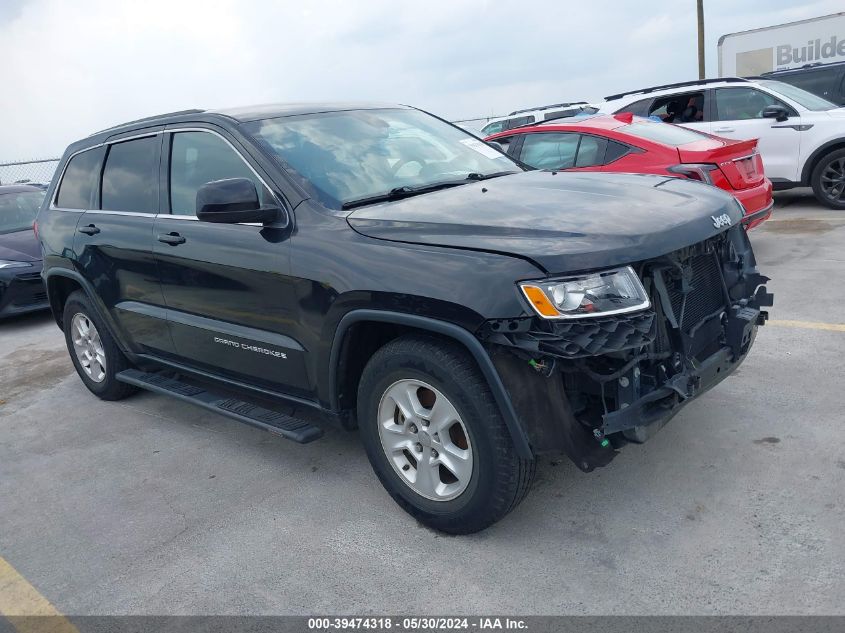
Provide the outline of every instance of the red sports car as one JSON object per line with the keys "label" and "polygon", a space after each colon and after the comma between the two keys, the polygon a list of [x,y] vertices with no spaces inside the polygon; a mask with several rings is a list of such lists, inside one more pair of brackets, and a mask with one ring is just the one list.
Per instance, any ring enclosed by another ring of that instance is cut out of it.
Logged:
{"label": "red sports car", "polygon": [[757,140],[735,140],[718,137],[675,125],[659,122],[625,113],[614,115],[594,115],[574,117],[558,122],[552,121],[513,129],[489,136],[486,140],[498,142],[508,154],[537,169],[658,174],[694,179],[717,186],[733,194],[745,207],[745,223],[749,229],[757,226],[770,217],[773,204],[771,181],[764,175],[762,160],[756,149]]}

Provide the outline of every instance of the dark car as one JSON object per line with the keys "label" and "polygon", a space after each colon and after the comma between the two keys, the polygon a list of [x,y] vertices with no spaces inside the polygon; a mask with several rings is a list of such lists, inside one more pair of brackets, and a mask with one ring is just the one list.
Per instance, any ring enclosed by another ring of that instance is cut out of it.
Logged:
{"label": "dark car", "polygon": [[773,79],[793,85],[825,99],[839,106],[845,106],[845,61],[840,62],[807,64],[799,68],[787,69],[765,73],[762,78]]}
{"label": "dark car", "polygon": [[302,443],[318,438],[324,421],[359,431],[369,459],[385,488],[402,507],[427,525],[452,533],[477,532],[502,517],[524,497],[533,478],[537,455],[564,451],[584,472],[606,465],[626,441],[641,442],[693,399],[726,377],[746,357],[770,300],[742,223],[742,207],[728,193],[700,183],[662,176],[527,172],[499,151],[437,117],[409,107],[343,104],[267,106],[213,112],[196,110],[146,119],[94,134],[68,147],[38,219],[50,303],[82,382],[103,400],[121,399],[140,387],[187,401]]}
{"label": "dark car", "polygon": [[43,310],[49,307],[45,288],[41,278],[41,250],[32,227],[37,213],[45,196],[45,192],[35,187],[24,185],[0,186],[0,318],[37,310]]}

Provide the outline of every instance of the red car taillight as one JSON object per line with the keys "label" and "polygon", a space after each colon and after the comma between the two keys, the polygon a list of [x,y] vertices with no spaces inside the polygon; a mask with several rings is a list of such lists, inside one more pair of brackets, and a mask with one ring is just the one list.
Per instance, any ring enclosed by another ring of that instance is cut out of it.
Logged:
{"label": "red car taillight", "polygon": [[709,184],[714,184],[711,172],[717,170],[718,166],[714,164],[700,163],[685,163],[668,167],[668,171],[682,176]]}

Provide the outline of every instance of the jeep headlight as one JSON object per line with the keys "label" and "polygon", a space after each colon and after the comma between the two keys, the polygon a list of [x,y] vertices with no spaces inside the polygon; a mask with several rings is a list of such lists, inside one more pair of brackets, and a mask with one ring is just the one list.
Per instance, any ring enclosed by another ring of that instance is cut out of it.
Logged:
{"label": "jeep headlight", "polygon": [[542,281],[529,281],[519,283],[519,287],[540,317],[547,319],[571,319],[604,316],[632,312],[648,308],[650,301],[639,278],[630,266],[599,272],[588,275]]}

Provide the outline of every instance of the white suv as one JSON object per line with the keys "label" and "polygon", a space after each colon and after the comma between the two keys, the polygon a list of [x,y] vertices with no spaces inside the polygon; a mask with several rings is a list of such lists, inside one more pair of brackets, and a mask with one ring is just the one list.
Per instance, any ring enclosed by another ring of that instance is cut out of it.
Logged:
{"label": "white suv", "polygon": [[766,174],[772,181],[776,189],[785,189],[797,186],[811,186],[819,202],[835,209],[845,209],[845,109],[799,88],[779,81],[760,79],[723,78],[666,85],[610,96],[599,106],[602,113],[630,112],[642,116],[656,116],[665,121],[733,139],[759,139],[758,148],[762,157]]}
{"label": "white suv", "polygon": [[540,122],[547,120],[571,117],[580,114],[592,114],[598,112],[598,108],[584,102],[570,102],[511,112],[508,116],[491,119],[481,130],[481,136],[489,136],[495,133]]}

